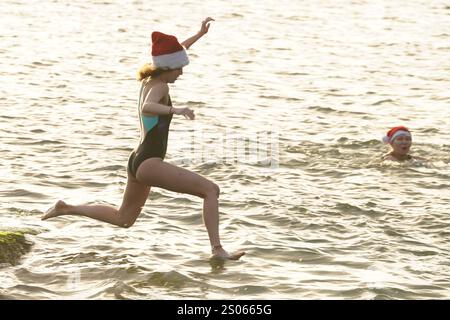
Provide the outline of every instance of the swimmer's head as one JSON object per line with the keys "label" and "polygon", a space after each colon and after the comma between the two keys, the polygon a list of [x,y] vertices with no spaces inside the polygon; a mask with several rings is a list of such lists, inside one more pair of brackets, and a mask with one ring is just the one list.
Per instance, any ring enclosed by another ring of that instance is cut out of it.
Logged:
{"label": "swimmer's head", "polygon": [[176,37],[156,31],[152,33],[152,39],[151,50],[152,62],[143,65],[139,70],[137,76],[137,80],[140,81],[149,77],[154,78],[163,75],[163,81],[170,83],[175,82],[179,76],[183,73],[182,68],[189,64],[189,59],[185,49],[178,41]]}
{"label": "swimmer's head", "polygon": [[392,147],[393,151],[399,154],[408,154],[412,143],[412,136],[410,132],[406,127],[402,126],[398,126],[393,128],[388,131],[385,137],[383,137],[383,142],[390,145]]}

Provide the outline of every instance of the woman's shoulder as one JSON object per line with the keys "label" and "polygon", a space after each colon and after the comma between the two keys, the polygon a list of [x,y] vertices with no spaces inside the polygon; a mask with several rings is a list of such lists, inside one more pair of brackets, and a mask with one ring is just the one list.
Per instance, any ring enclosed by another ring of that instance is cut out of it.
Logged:
{"label": "woman's shoulder", "polygon": [[144,94],[144,97],[148,97],[150,93],[154,97],[158,97],[160,103],[168,102],[169,98],[169,87],[166,83],[158,81],[159,82],[154,82],[150,81],[146,82],[145,83],[143,79],[142,85]]}
{"label": "woman's shoulder", "polygon": [[160,81],[153,81],[153,79],[145,79],[141,81],[141,84],[144,88],[149,89],[163,90],[167,92],[169,91],[169,87],[167,83]]}
{"label": "woman's shoulder", "polygon": [[396,161],[396,160],[390,153],[386,153],[388,154],[383,154],[385,155],[381,156],[381,160],[383,161],[387,160]]}

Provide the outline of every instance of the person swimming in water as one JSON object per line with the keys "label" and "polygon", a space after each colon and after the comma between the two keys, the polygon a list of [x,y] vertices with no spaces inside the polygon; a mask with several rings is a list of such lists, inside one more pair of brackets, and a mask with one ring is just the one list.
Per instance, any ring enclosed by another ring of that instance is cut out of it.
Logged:
{"label": "person swimming in water", "polygon": [[127,168],[128,181],[124,192],[123,201],[119,209],[110,206],[98,205],[70,205],[60,200],[43,215],[42,220],[64,215],[79,215],[95,219],[125,228],[131,227],[139,215],[148,197],[151,187],[157,187],[180,193],[190,194],[203,198],[203,218],[209,237],[213,257],[234,260],[239,259],[245,252],[229,253],[222,247],[219,234],[219,220],[218,201],[220,190],[217,184],[195,173],[168,163],[164,161],[167,147],[169,128],[173,115],[180,115],[191,120],[195,119],[194,111],[185,107],[173,107],[169,93],[169,83],[174,83],[183,72],[183,67],[189,64],[189,60],[186,50],[209,31],[210,22],[215,20],[209,17],[202,22],[200,31],[180,44],[175,36],[169,35],[159,32],[152,32],[152,63],[144,65],[138,72],[137,78],[141,83],[138,107],[141,131],[141,138],[138,146],[132,152],[129,158]]}
{"label": "person swimming in water", "polygon": [[398,126],[390,129],[387,133],[382,139],[385,144],[389,144],[391,148],[390,152],[382,156],[382,161],[387,160],[401,162],[411,160],[426,160],[422,158],[414,156],[414,157],[409,154],[412,143],[412,137],[411,133],[409,129],[403,126]]}

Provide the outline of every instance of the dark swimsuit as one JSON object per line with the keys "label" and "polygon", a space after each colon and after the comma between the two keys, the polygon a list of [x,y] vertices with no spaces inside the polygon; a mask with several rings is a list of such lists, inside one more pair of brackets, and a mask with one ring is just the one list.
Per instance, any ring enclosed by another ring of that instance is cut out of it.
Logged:
{"label": "dark swimsuit", "polygon": [[[138,111],[140,120],[141,132],[141,138],[139,146],[131,152],[128,162],[128,171],[136,178],[136,173],[141,163],[150,158],[159,158],[164,160],[166,154],[169,129],[173,114],[165,115],[147,116],[142,114],[141,109],[142,94],[144,90],[145,84],[144,82],[141,87],[138,104]],[[168,98],[168,106],[171,107],[172,103],[169,95]]]}

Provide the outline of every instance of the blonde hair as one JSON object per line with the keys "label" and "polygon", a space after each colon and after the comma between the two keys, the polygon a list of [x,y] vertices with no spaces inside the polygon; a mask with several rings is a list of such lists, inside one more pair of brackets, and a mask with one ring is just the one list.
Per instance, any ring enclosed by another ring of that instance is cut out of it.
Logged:
{"label": "blonde hair", "polygon": [[158,68],[154,66],[154,65],[150,63],[146,63],[139,69],[137,73],[136,78],[139,82],[149,77],[155,77],[161,74],[166,71],[170,70],[166,68]]}

